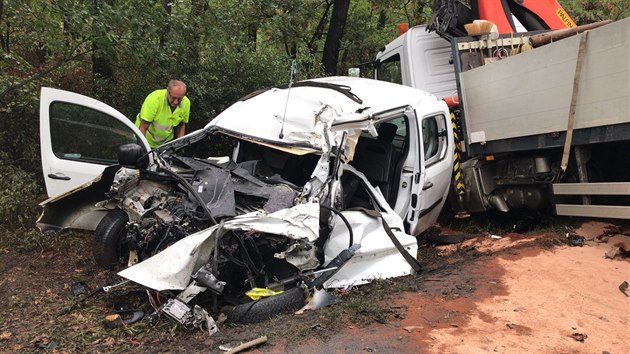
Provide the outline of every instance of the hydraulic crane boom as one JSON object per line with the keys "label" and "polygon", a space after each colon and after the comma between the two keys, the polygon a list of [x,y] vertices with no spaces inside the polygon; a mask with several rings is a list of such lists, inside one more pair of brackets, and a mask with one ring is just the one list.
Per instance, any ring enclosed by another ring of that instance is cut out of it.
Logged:
{"label": "hydraulic crane boom", "polygon": [[464,24],[469,23],[476,19],[483,19],[495,23],[500,33],[517,32],[513,16],[529,31],[575,27],[573,20],[556,0],[470,0],[470,6],[460,0],[435,0],[432,17],[428,27],[429,31],[435,31],[441,36],[446,38],[466,36],[467,34],[464,28]]}

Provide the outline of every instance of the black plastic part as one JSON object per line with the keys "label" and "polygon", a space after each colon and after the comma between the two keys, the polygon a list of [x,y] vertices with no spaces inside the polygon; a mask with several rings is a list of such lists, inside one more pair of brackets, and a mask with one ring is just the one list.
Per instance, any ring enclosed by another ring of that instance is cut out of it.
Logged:
{"label": "black plastic part", "polygon": [[76,297],[82,296],[86,294],[87,294],[87,290],[83,281],[75,281],[71,283],[71,291],[73,296]]}
{"label": "black plastic part", "polygon": [[351,247],[340,252],[325,268],[336,268],[336,270],[324,273],[317,278],[312,281],[308,285],[318,289],[339,270],[347,261],[353,257],[358,247]]}
{"label": "black plastic part", "polygon": [[110,320],[106,319],[102,322],[105,327],[110,329],[120,327],[124,325],[129,325],[139,321],[144,318],[144,311],[140,310],[126,310],[122,311],[114,311],[112,314],[119,315]]}
{"label": "black plastic part", "polygon": [[118,160],[119,164],[125,167],[132,168],[136,168],[145,169],[148,167],[149,161],[148,157],[145,153],[144,149],[139,145],[135,143],[130,143],[118,146]]}
{"label": "black plastic part", "polygon": [[71,178],[67,176],[63,175],[52,174],[52,173],[47,175],[49,178],[57,180],[71,180]]}
{"label": "black plastic part", "polygon": [[[362,104],[363,100],[358,97],[358,96],[351,92],[351,87],[349,86],[335,84],[331,83],[306,80],[304,81],[297,82],[292,85],[292,87],[315,87],[322,88],[331,89],[340,93],[344,95],[357,103]],[[284,86],[280,86],[280,88],[284,88]]]}
{"label": "black plastic part", "polygon": [[[347,86],[330,83],[313,81],[306,80],[298,82],[292,84],[291,87],[316,87],[320,88],[331,89],[340,93],[344,95],[357,103],[361,104],[364,102],[358,96],[351,92],[351,87]],[[252,98],[257,96],[265,92],[270,90],[272,88],[266,88],[254,92],[247,95],[239,99],[239,101],[245,101]],[[289,85],[281,85],[276,88],[284,89],[289,88]]]}
{"label": "black plastic part", "polygon": [[[462,37],[467,35],[464,25],[473,21],[473,19],[478,18],[478,9],[474,6],[472,10],[467,4],[460,0],[435,0],[433,6],[433,14],[427,27],[427,31],[432,32],[434,31],[443,38],[450,41],[451,37]],[[477,2],[471,1],[472,5],[475,6]]]}
{"label": "black plastic part", "polygon": [[229,322],[245,324],[260,322],[281,314],[296,311],[305,305],[304,291],[300,288],[296,287],[273,296],[264,298],[258,300],[233,307],[227,314]]}
{"label": "black plastic part", "polygon": [[[522,6],[515,1],[510,1],[508,4],[510,12],[517,18],[526,29],[528,31],[532,31],[547,30],[551,27],[543,21],[540,17],[530,10]],[[509,18],[511,19],[511,15]]]}
{"label": "black plastic part", "polygon": [[105,216],[98,225],[95,231],[92,249],[95,262],[99,265],[106,268],[111,268],[117,264],[122,254],[121,244],[122,238],[125,233],[125,226],[128,220],[127,214],[123,211],[119,209],[114,209]]}
{"label": "black plastic part", "polygon": [[344,223],[344,224],[347,228],[349,233],[349,243],[348,247],[352,247],[354,243],[354,239],[353,230],[349,222],[345,216],[338,210],[334,208],[321,204],[320,203],[320,208],[322,208],[330,211],[334,213],[340,217]]}
{"label": "black plastic part", "polygon": [[212,215],[205,202],[201,198],[199,194],[191,185],[188,181],[178,174],[174,172],[167,168],[160,168],[157,170],[165,173],[173,178],[177,181],[183,186],[190,192],[192,197],[196,200],[198,204],[204,211],[213,225],[217,225],[217,222]]}

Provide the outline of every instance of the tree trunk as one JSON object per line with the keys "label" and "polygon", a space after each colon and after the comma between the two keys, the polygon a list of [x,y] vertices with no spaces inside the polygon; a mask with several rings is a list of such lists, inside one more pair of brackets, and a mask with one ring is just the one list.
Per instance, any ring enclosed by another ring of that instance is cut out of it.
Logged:
{"label": "tree trunk", "polygon": [[249,43],[253,50],[256,50],[257,44],[258,23],[249,23],[247,26],[247,36]]}
{"label": "tree trunk", "polygon": [[159,47],[160,49],[164,48],[165,44],[166,44],[167,38],[170,32],[170,17],[172,10],[172,0],[163,0],[162,5],[165,12],[165,19],[160,36],[159,43]]}
{"label": "tree trunk", "polygon": [[[6,27],[6,36],[1,33],[3,32],[0,32],[0,44],[7,54],[9,51],[9,29],[10,29],[8,21],[6,21],[6,23],[4,27]],[[0,0],[0,31],[2,31],[3,23],[3,14],[4,16],[3,7],[4,7],[3,0]]]}
{"label": "tree trunk", "polygon": [[324,10],[316,28],[309,42],[307,43],[310,55],[317,52],[317,48],[316,43],[322,36],[325,23],[328,18],[328,14],[333,3],[326,1],[325,6],[326,6]]}
{"label": "tree trunk", "polygon": [[[94,93],[102,99],[108,101],[112,97],[109,97],[110,90],[108,88],[108,83],[113,82],[113,69],[109,59],[106,53],[106,44],[107,38],[104,31],[108,30],[99,25],[99,21],[101,9],[101,0],[94,0],[92,32],[92,45],[93,49],[92,54],[92,67],[93,89]],[[113,6],[114,0],[104,0],[108,5]],[[104,84],[102,90],[100,84]]]}
{"label": "tree trunk", "polygon": [[202,22],[204,17],[204,14],[207,10],[207,1],[199,0],[191,0],[191,9],[189,17],[189,22],[191,25],[192,29],[190,33],[190,56],[188,59],[191,64],[198,64],[201,60],[200,56],[201,46],[201,33],[203,26]]}
{"label": "tree trunk", "polygon": [[350,0],[335,0],[334,3],[327,36],[324,47],[322,63],[327,74],[332,75],[337,75],[338,59],[341,46],[341,41],[343,37],[344,28],[346,23],[349,7]]}
{"label": "tree trunk", "polygon": [[385,9],[381,9],[379,13],[379,16],[377,22],[377,29],[381,30],[385,28],[385,25],[387,21],[387,15]]}

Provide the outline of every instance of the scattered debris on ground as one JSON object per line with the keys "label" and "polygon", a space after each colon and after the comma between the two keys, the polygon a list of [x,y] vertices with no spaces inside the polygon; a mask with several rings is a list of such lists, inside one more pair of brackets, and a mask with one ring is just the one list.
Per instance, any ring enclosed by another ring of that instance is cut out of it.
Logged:
{"label": "scattered debris on ground", "polygon": [[[217,320],[220,331],[209,337],[208,332],[190,331],[184,326],[163,318],[147,317],[136,322],[139,312],[150,313],[153,309],[146,292],[129,283],[103,292],[103,284],[117,284],[120,279],[95,266],[90,258],[89,234],[70,234],[58,243],[42,251],[20,253],[7,248],[7,256],[0,259],[0,300],[8,304],[0,310],[0,346],[11,352],[41,350],[64,352],[195,351],[222,352],[265,336],[268,341],[255,347],[263,351],[298,351],[315,346],[322,351],[359,351],[367,347],[377,352],[398,351],[444,352],[497,351],[549,352],[558,351],[587,352],[623,352],[630,344],[626,330],[630,323],[627,295],[627,276],[630,272],[630,260],[624,252],[609,260],[603,256],[608,248],[628,237],[624,228],[605,224],[590,236],[583,231],[591,223],[586,223],[571,231],[585,239],[582,247],[569,247],[564,231],[525,234],[502,230],[489,233],[468,232],[479,235],[456,244],[438,245],[420,242],[419,258],[425,270],[417,275],[384,281],[343,291],[319,294],[328,307],[315,311],[284,315],[259,324],[227,325]],[[570,336],[574,333],[585,334],[583,342]],[[117,325],[105,327],[102,321],[109,320]],[[444,234],[456,234],[453,230],[443,229]],[[566,299],[571,299],[572,306],[566,307]]]}
{"label": "scattered debris on ground", "polygon": [[578,332],[575,332],[571,334],[570,337],[577,341],[582,342],[584,342],[588,336],[587,334]]}

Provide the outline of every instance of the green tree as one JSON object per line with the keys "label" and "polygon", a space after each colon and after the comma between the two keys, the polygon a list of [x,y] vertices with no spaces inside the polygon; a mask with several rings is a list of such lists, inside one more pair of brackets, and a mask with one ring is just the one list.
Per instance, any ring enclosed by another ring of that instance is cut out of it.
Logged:
{"label": "green tree", "polygon": [[630,16],[630,0],[558,0],[573,18],[577,25],[581,25],[595,22],[603,20],[611,20],[616,21]]}
{"label": "green tree", "polygon": [[[187,83],[192,104],[190,129],[200,128],[221,111],[244,95],[260,88],[288,83],[292,59],[297,61],[296,80],[343,73],[350,67],[371,62],[378,48],[396,37],[396,23],[405,22],[413,25],[427,23],[433,1],[425,0],[139,0],[0,0],[0,139],[2,146],[0,153],[0,175],[5,183],[0,185],[0,194],[12,197],[0,199],[0,215],[13,215],[21,204],[8,202],[23,195],[26,214],[31,213],[43,185],[39,156],[38,97],[41,86],[51,86],[94,97],[114,107],[131,119],[136,115],[145,96],[154,89],[164,87],[170,78],[182,79]],[[561,0],[563,5],[579,24],[605,19],[618,19],[630,16],[629,0]]]}

